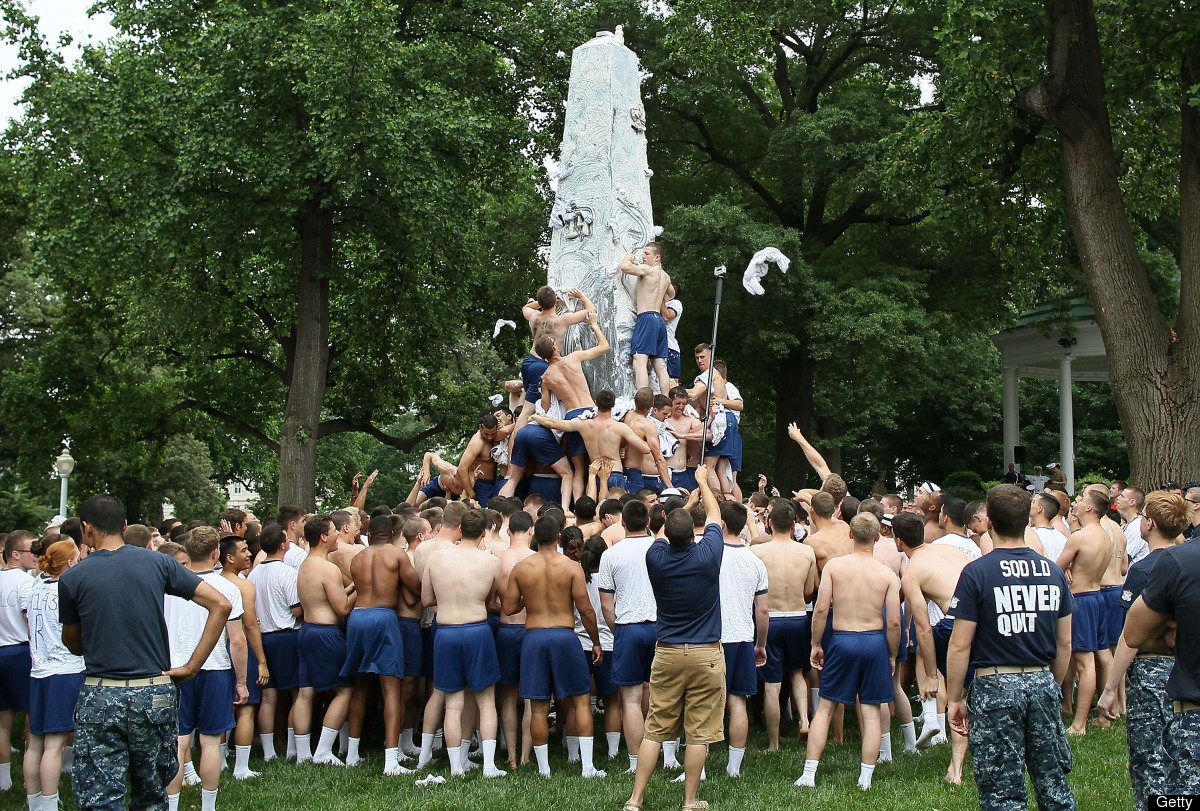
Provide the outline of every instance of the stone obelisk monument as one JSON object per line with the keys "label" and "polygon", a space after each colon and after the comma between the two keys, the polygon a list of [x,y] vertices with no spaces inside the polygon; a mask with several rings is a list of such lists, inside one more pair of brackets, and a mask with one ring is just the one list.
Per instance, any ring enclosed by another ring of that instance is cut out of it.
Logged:
{"label": "stone obelisk monument", "polygon": [[[637,56],[624,46],[619,26],[616,33],[603,31],[573,51],[563,139],[557,174],[558,184],[550,220],[552,231],[548,284],[559,289],[579,288],[597,305],[599,325],[612,346],[612,351],[584,366],[592,392],[609,387],[620,397],[631,397],[635,389],[630,350],[636,314],[633,295],[636,278],[620,273],[619,266],[627,252],[640,256],[640,249],[655,238],[650,196],[644,109],[640,97],[641,78]],[[571,329],[567,351],[596,344],[590,328],[585,324]]]}

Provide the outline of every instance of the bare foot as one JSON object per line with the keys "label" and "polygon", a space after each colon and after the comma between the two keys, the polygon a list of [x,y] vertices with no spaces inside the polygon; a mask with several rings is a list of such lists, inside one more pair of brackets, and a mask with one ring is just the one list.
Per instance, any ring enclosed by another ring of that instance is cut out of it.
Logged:
{"label": "bare foot", "polygon": [[769,746],[762,751],[765,753],[773,753],[781,751],[779,744],[774,746]]}
{"label": "bare foot", "polygon": [[1074,736],[1084,736],[1086,733],[1086,727],[1082,729],[1078,729],[1073,725],[1066,729],[1066,734]]}
{"label": "bare foot", "polygon": [[955,773],[948,771],[944,779],[945,782],[952,785],[957,785],[961,786],[962,783],[961,772]]}
{"label": "bare foot", "polygon": [[1105,716],[1099,716],[1095,722],[1095,726],[1102,729],[1111,727],[1112,723]]}

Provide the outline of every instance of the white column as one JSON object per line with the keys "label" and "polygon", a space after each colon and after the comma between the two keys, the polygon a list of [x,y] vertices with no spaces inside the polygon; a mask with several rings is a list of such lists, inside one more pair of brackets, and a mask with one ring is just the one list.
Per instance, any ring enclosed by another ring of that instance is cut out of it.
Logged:
{"label": "white column", "polygon": [[1014,463],[1014,446],[1020,444],[1019,435],[1019,422],[1018,375],[1015,367],[1005,366],[1003,370],[1003,394],[1002,401],[1003,423],[1003,446],[1004,472],[1007,473],[1008,465]]}
{"label": "white column", "polygon": [[1060,362],[1060,463],[1067,482],[1067,490],[1074,494],[1074,453],[1073,430],[1073,415],[1071,355],[1067,353]]}

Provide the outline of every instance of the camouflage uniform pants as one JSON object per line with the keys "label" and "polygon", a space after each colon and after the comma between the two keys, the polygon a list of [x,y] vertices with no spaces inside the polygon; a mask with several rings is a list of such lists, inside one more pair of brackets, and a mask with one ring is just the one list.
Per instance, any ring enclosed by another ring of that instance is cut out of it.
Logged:
{"label": "camouflage uniform pants", "polygon": [[168,684],[132,688],[83,686],[75,710],[76,731],[72,785],[79,809],[125,810],[127,782],[130,811],[163,811],[167,808],[166,787],[177,771],[178,700],[176,686]]}
{"label": "camouflage uniform pants", "polygon": [[1126,724],[1129,753],[1129,770],[1137,811],[1147,811],[1149,794],[1164,794],[1166,776],[1166,766],[1163,750],[1163,736],[1167,723],[1173,716],[1171,702],[1165,691],[1165,685],[1174,663],[1172,658],[1157,657],[1133,660],[1126,674],[1127,716]]}
{"label": "camouflage uniform pants", "polygon": [[1073,765],[1072,755],[1061,718],[1061,692],[1050,671],[1020,674],[996,674],[976,678],[968,698],[969,724],[968,737],[981,810],[1024,811],[1029,807],[1023,771],[1027,768],[1033,784],[1038,806],[1042,811],[1075,811],[1076,803],[1066,777]]}
{"label": "camouflage uniform pants", "polygon": [[1163,748],[1167,763],[1166,788],[1164,793],[1173,794],[1194,794],[1200,784],[1200,709],[1173,714],[1167,724],[1163,737]]}

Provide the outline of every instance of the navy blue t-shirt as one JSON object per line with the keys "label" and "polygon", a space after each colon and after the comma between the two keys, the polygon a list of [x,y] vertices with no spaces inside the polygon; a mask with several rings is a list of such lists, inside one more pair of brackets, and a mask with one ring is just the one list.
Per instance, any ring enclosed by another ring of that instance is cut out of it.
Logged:
{"label": "navy blue t-shirt", "polygon": [[1143,558],[1130,566],[1121,594],[1120,601],[1123,608],[1128,611],[1147,586],[1154,564],[1164,549],[1160,548],[1152,551]]}
{"label": "navy blue t-shirt", "polygon": [[968,564],[962,572],[947,614],[953,617],[977,623],[970,664],[976,668],[998,666],[1049,665],[1057,658],[1056,621],[1074,612],[1075,603],[1064,574],[1056,564],[1026,547],[995,547],[992,552]]}
{"label": "navy blue t-shirt", "polygon": [[130,679],[158,676],[170,668],[168,638],[164,615],[164,594],[191,599],[202,579],[166,554],[126,545],[117,550],[97,550],[62,574],[59,583],[59,616],[63,625],[80,624],[86,675],[109,678]]}
{"label": "navy blue t-shirt", "polygon": [[1141,595],[1147,607],[1178,621],[1175,652],[1175,663],[1166,685],[1166,692],[1173,700],[1200,703],[1200,625],[1194,619],[1200,616],[1200,544],[1193,541],[1163,550],[1152,570],[1148,583]]}
{"label": "navy blue t-shirt", "polygon": [[723,532],[719,524],[708,524],[699,543],[689,543],[682,547],[677,547],[662,539],[656,540],[646,552],[647,570],[657,605],[657,641],[675,644],[694,644],[720,642],[722,631],[719,584],[721,563],[724,549]]}

